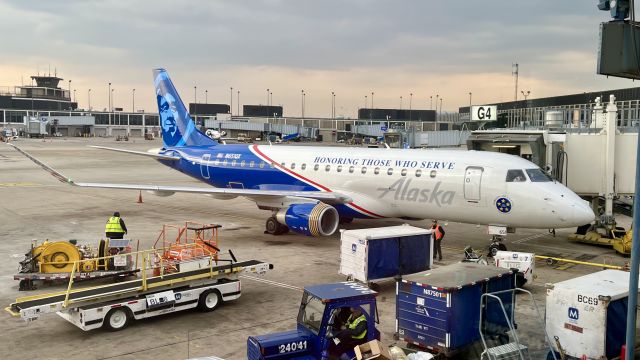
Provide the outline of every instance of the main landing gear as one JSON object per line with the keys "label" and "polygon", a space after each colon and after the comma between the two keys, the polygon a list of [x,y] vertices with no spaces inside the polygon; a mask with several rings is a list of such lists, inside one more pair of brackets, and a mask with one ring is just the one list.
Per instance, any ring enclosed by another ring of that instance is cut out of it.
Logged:
{"label": "main landing gear", "polygon": [[265,234],[278,235],[284,234],[289,232],[289,228],[285,225],[281,224],[277,221],[276,217],[272,216],[267,219],[265,226]]}

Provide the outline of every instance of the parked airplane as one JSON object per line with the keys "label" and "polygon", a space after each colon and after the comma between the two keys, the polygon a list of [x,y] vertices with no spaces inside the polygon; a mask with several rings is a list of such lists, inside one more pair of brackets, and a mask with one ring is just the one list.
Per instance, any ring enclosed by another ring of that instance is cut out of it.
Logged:
{"label": "parked airplane", "polygon": [[457,150],[381,149],[309,146],[222,145],[197,130],[165,69],[156,69],[154,76],[164,147],[154,152],[145,152],[108,148],[104,149],[153,157],[161,163],[213,186],[209,187],[191,187],[96,183],[76,183],[18,148],[25,155],[63,182],[82,187],[146,190],[164,197],[179,192],[206,194],[218,199],[226,199],[242,196],[254,201],[260,209],[272,211],[266,222],[266,232],[276,235],[291,230],[305,235],[328,236],[335,232],[340,222],[360,218],[444,219],[467,223],[529,228],[562,228],[578,226],[593,221],[595,216],[588,203],[560,183],[553,181],[536,165],[519,157],[500,153]]}

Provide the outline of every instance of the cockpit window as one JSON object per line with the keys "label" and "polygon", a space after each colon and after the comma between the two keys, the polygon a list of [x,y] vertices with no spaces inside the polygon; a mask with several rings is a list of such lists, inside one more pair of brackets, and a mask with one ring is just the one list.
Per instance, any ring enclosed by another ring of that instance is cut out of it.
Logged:
{"label": "cockpit window", "polygon": [[523,171],[519,169],[512,169],[507,171],[506,182],[525,182],[526,178]]}
{"label": "cockpit window", "polygon": [[532,182],[549,182],[554,180],[547,174],[537,167],[536,169],[527,169],[525,170],[527,173],[529,177]]}

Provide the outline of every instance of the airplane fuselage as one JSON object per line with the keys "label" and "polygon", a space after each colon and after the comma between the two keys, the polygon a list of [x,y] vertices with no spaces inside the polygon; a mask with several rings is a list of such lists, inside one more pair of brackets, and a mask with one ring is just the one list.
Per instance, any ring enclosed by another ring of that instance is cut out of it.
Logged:
{"label": "airplane fuselage", "polygon": [[[441,219],[470,223],[532,228],[557,228],[577,226],[589,222],[593,215],[587,203],[561,184],[538,176],[540,169],[531,162],[515,156],[497,153],[453,150],[385,149],[305,146],[219,145],[215,146],[185,146],[165,149],[161,154],[181,156],[180,162],[160,161],[214,187],[271,190],[313,191],[339,192],[352,198],[353,202],[335,206],[342,218],[386,218]],[[508,170],[523,170],[524,181],[507,181]]]}

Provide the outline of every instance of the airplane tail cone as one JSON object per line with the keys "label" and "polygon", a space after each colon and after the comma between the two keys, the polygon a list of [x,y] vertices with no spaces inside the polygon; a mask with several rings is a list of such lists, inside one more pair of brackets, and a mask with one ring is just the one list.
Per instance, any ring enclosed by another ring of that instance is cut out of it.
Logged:
{"label": "airplane tail cone", "polygon": [[142,194],[141,196],[141,192],[140,190],[137,202],[139,204],[143,203]]}

